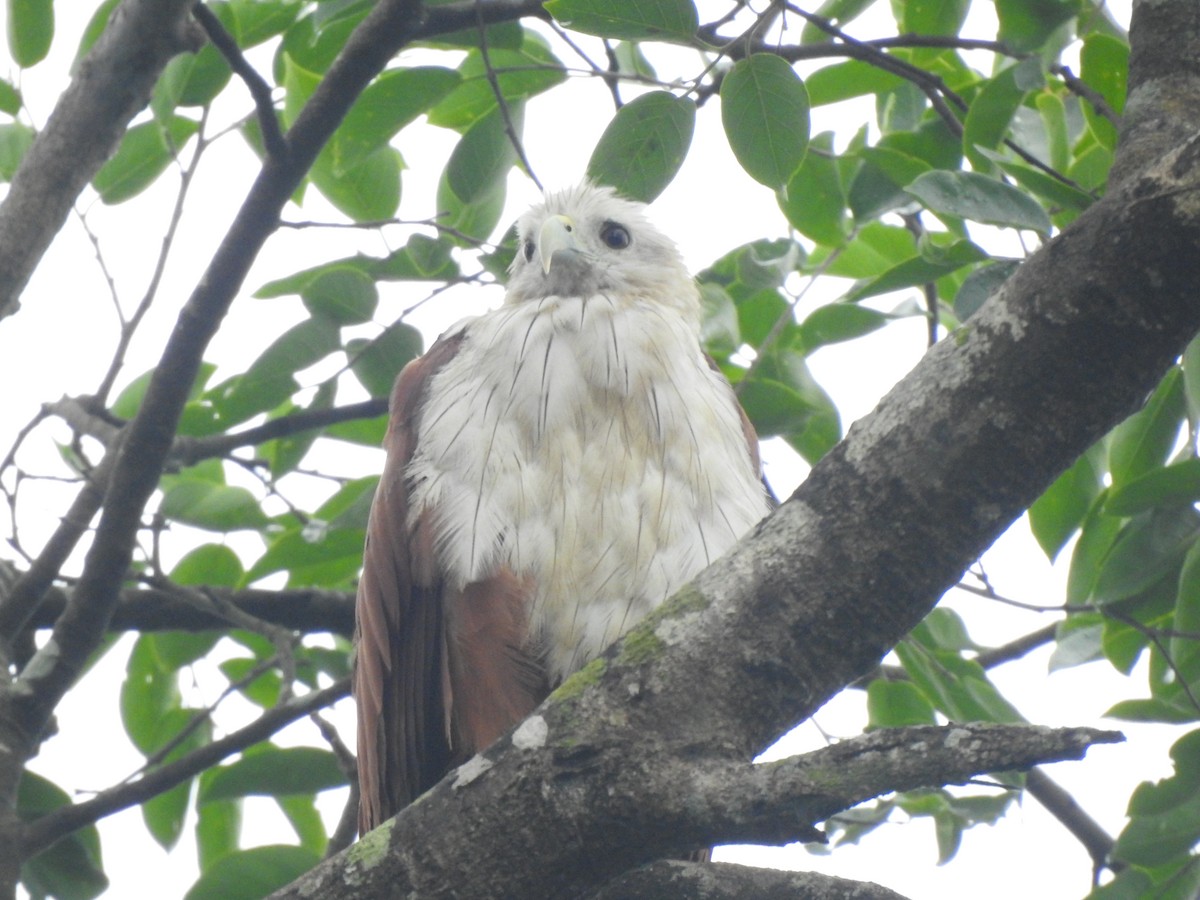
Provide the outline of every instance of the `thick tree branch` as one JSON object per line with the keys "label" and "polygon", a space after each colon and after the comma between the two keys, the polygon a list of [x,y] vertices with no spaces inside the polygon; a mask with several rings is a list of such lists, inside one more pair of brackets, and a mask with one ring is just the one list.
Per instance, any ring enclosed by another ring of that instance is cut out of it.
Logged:
{"label": "thick tree branch", "polygon": [[[207,588],[206,593],[252,616],[282,627],[306,634],[327,632],[352,637],[354,625],[354,594],[317,589],[269,590]],[[109,624],[109,630],[114,632],[198,631],[228,628],[228,622],[215,612],[208,613],[182,600],[171,592],[155,589],[124,589]],[[67,594],[60,590],[50,590],[44,604],[28,625],[34,628],[50,628],[66,606]]]}
{"label": "thick tree branch", "polygon": [[[780,844],[797,840],[813,840],[803,832],[831,816],[882,794],[961,783],[989,772],[1025,770],[1037,764],[1081,758],[1091,745],[1124,740],[1120,733],[1084,728],[1053,729],[1039,726],[973,723],[878,730],[850,738],[813,752],[770,763],[740,767],[691,766],[681,761],[676,778],[663,779],[660,783],[672,784],[672,795],[651,800],[651,805],[667,809],[673,801],[681,804],[692,825],[710,828],[700,839],[713,842]],[[675,787],[682,778],[690,782],[688,791]]]}
{"label": "thick tree branch", "polygon": [[191,30],[188,10],[193,0],[124,0],[61,97],[50,118],[25,155],[0,208],[0,319],[16,311],[20,294],[45,251],[67,217],[78,194],[110,156],[132,117],[147,104],[152,88],[165,65],[175,54],[199,47],[200,37]]}
{"label": "thick tree branch", "polygon": [[695,900],[741,900],[752,897],[756,900],[904,900],[903,896],[879,885],[808,872],[792,872],[756,868],[726,863],[700,863],[664,860],[649,864],[618,877],[590,896],[591,900],[661,900],[665,898],[691,898]]}
{"label": "thick tree branch", "polygon": [[210,41],[226,60],[233,72],[241,78],[253,98],[264,145],[268,153],[275,156],[283,156],[288,150],[276,116],[270,87],[245,58],[232,35],[227,31],[219,19],[201,2],[193,2],[192,13]]}

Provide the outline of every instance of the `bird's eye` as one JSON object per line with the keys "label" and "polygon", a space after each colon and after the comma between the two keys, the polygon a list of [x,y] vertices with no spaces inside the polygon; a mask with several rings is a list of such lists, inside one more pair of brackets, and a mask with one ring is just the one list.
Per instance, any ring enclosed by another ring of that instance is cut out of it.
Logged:
{"label": "bird's eye", "polygon": [[628,230],[620,224],[610,221],[603,224],[600,233],[600,238],[609,249],[620,250],[627,248],[631,242],[631,237]]}
{"label": "bird's eye", "polygon": [[527,262],[531,261],[534,255],[535,249],[534,243],[530,240],[526,240],[523,245],[523,253],[524,257]]}

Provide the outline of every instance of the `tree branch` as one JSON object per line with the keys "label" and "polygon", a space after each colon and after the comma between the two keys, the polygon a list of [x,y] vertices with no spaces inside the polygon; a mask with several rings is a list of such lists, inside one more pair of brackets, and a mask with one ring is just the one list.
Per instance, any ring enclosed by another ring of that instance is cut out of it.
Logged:
{"label": "tree branch", "polygon": [[621,875],[590,896],[591,900],[659,900],[666,897],[711,900],[740,900],[751,897],[761,900],[904,900],[902,895],[876,884],[856,881],[810,872],[789,872],[724,863],[702,863],[661,860]]}
{"label": "tree branch", "polygon": [[209,40],[247,87],[253,99],[265,148],[270,155],[280,157],[287,153],[287,145],[280,129],[270,87],[245,58],[236,42],[213,12],[201,2],[193,2],[192,15],[203,29]]}
{"label": "tree branch", "polygon": [[[641,802],[654,812],[660,830],[693,844],[746,843],[775,845],[797,841],[824,841],[815,825],[837,813],[884,794],[967,782],[987,772],[1025,770],[1042,763],[1081,758],[1091,745],[1124,740],[1121,734],[1086,728],[1051,728],[1020,724],[970,723],[882,729],[847,739],[812,752],[769,763],[732,766],[721,760],[703,761],[677,760],[656,768],[651,775],[635,770]],[[618,792],[627,787],[619,781],[609,787]]]}
{"label": "tree branch", "polygon": [[120,810],[139,804],[183,782],[228,757],[270,737],[286,725],[347,697],[351,690],[348,676],[321,690],[312,692],[283,705],[268,710],[252,723],[158,768],[154,769],[135,781],[115,786],[97,794],[89,800],[59,808],[29,823],[24,833],[21,845],[21,858],[32,856],[67,834]]}

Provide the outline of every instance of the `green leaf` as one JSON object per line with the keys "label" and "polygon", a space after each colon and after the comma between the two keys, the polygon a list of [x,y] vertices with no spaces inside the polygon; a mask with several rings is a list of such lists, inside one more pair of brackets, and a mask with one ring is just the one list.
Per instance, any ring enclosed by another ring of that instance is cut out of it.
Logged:
{"label": "green leaf", "polygon": [[[508,125],[501,110],[497,108],[474,123],[463,136],[453,150],[445,170],[448,186],[463,203],[473,204],[488,196],[498,183],[504,181],[517,159],[517,154],[507,130]],[[519,139],[523,120],[523,105],[518,103],[508,107],[509,120]]]}
{"label": "green leaf", "polygon": [[493,233],[503,213],[506,195],[506,180],[499,180],[483,195],[474,202],[463,202],[449,185],[447,174],[443,172],[438,187],[436,204],[439,214],[438,223],[461,237],[452,238],[457,243],[470,246],[477,242],[486,241]]}
{"label": "green leaf", "polygon": [[420,354],[424,341],[418,331],[406,323],[396,322],[373,340],[355,339],[348,342],[346,348],[353,374],[372,396],[381,397],[389,395],[395,379],[406,364]]}
{"label": "green leaf", "polygon": [[486,63],[481,50],[470,51],[457,70],[458,86],[428,113],[429,124],[463,130],[499,107],[496,92],[489,74],[489,65],[500,93],[507,104],[517,103],[543,92],[566,80],[565,67],[542,37],[525,30],[520,46],[514,49],[506,49],[489,46]]}
{"label": "green leaf", "polygon": [[[1007,68],[985,83],[970,105],[964,124],[963,139],[964,152],[978,172],[990,171],[993,167],[988,158],[979,152],[979,147],[995,151],[1009,134],[1010,123],[1030,90],[1037,85],[1028,83],[1027,64],[1017,64]],[[1040,77],[1039,60],[1030,60],[1035,74]]]}
{"label": "green leaf", "polygon": [[1077,0],[1040,0],[1033,2],[1026,0],[996,0],[995,9],[999,24],[998,40],[1015,51],[1022,52],[1034,51],[1041,47],[1059,26],[1077,14],[1080,8]]}
{"label": "green leaf", "polygon": [[[273,669],[262,670],[261,661],[256,658],[243,658],[228,659],[220,663],[218,667],[232,685],[238,683],[238,691],[247,699],[265,709],[273,708],[278,702],[282,691],[282,678],[277,670]],[[244,681],[257,671],[258,675],[248,682]]]}
{"label": "green leaf", "polygon": [[312,318],[292,327],[272,343],[258,358],[244,374],[211,389],[209,394],[223,422],[230,425],[239,423],[258,413],[273,409],[293,394],[299,388],[293,374],[312,365],[341,348],[338,326],[324,318]]}
{"label": "green leaf", "polygon": [[[99,832],[93,824],[70,833],[37,855],[22,862],[19,878],[31,896],[36,898],[53,897],[63,900],[91,900],[107,890],[108,880],[103,869]],[[72,804],[67,793],[44,777],[26,769],[21,775],[17,799],[17,813],[23,821],[30,821]]]}
{"label": "green leaf", "polygon": [[1070,143],[1068,130],[1066,106],[1062,97],[1057,93],[1044,89],[1037,94],[1035,101],[1046,135],[1049,163],[1052,168],[1058,171],[1066,171],[1070,160]]}
{"label": "green leaf", "polygon": [[[320,429],[314,428],[268,441],[258,447],[258,454],[267,461],[273,477],[278,478],[285,474],[294,470],[302,461],[312,446],[321,435]],[[337,392],[337,379],[334,377],[321,384],[309,404],[302,409],[306,412],[331,409]],[[298,407],[286,403],[283,408],[273,411],[269,418],[273,419],[301,411]]]}
{"label": "green leaf", "polygon": [[1033,230],[1045,234],[1051,230],[1050,218],[1042,207],[1023,193],[1008,185],[975,172],[930,171],[921,175],[906,188],[907,192],[918,199],[932,212],[999,226]]}
{"label": "green leaf", "polygon": [[[182,835],[190,802],[193,779],[188,778],[175,786],[146,800],[141,807],[142,819],[152,837],[163,849],[168,851],[175,847]],[[188,725],[193,714],[180,710],[172,710],[165,715],[160,724],[166,736],[168,728],[172,738]],[[200,742],[210,736],[210,727],[203,726],[193,734],[166,756],[167,762],[179,758],[184,752],[196,749]]]}
{"label": "green leaf", "polygon": [[292,294],[302,294],[308,286],[327,272],[350,268],[376,281],[423,280],[446,281],[458,275],[460,270],[451,253],[452,242],[446,238],[433,238],[417,233],[410,236],[405,246],[383,258],[360,254],[331,261],[266,283],[252,295],[257,298],[270,298]]}
{"label": "green leaf", "polygon": [[1015,722],[1023,721],[1021,716],[990,682],[979,663],[964,658],[955,651],[931,649],[919,646],[907,638],[894,648],[905,670],[920,689],[949,718],[956,721],[980,721]]}
{"label": "green leaf", "polygon": [[776,349],[762,358],[753,376],[737,385],[738,398],[761,436],[780,434],[812,464],[825,453],[841,438],[840,421],[832,401],[812,376],[803,355],[792,350]]}
{"label": "green leaf", "polygon": [[[1129,46],[1122,41],[1107,35],[1095,33],[1087,36],[1080,52],[1081,78],[1088,86],[1097,91],[1116,114],[1120,115],[1124,109],[1129,65]],[[1088,126],[1104,148],[1111,150],[1116,146],[1117,130],[1113,123],[1097,112],[1092,104],[1085,100],[1082,105]]]}
{"label": "green leaf", "polygon": [[643,52],[640,44],[633,41],[619,41],[613,49],[613,57],[616,61],[618,73],[627,78],[640,79],[650,81],[659,81],[655,68]]}
{"label": "green leaf", "polygon": [[814,253],[811,261],[830,275],[858,279],[878,276],[913,256],[916,250],[915,239],[911,232],[900,226],[888,225],[878,222],[872,222],[859,229],[851,241],[842,247],[836,256],[829,260],[825,252],[820,250]]}
{"label": "green leaf", "polygon": [[807,354],[824,345],[855,339],[883,327],[889,319],[887,315],[860,305],[834,302],[817,308],[799,325],[803,348],[803,352]]}
{"label": "green leaf", "polygon": [[608,38],[628,40],[677,40],[686,42],[692,39],[699,25],[698,15],[694,3],[689,0],[581,0],[549,0],[544,7],[560,24],[569,29]]}
{"label": "green leaf", "polygon": [[778,193],[777,201],[789,224],[802,234],[818,243],[834,246],[840,245],[845,239],[845,209],[847,201],[838,163],[832,152],[833,144],[833,132],[826,132],[814,138],[799,168],[793,173],[784,190]]}
{"label": "green leaf", "polygon": [[299,19],[285,31],[281,48],[283,52],[276,54],[276,81],[283,82],[279,68],[286,65],[285,56],[309,71],[318,75],[326,71],[343,48],[349,36],[369,10],[365,4],[359,5],[342,17],[324,21],[327,17],[323,10],[329,9],[333,5],[327,2],[318,4],[311,13]]}
{"label": "green leaf", "polygon": [[665,91],[653,91],[640,96],[620,109],[604,131],[587,164],[587,178],[596,183],[611,186],[626,197],[648,203],[658,196],[676,175],[685,158],[693,136],[696,111],[695,103],[687,98],[677,98]]}
{"label": "green leaf", "polygon": [[1048,664],[1048,671],[1053,672],[1088,663],[1103,658],[1103,645],[1104,623],[1100,614],[1074,614],[1058,626],[1055,646]]}
{"label": "green leaf", "polygon": [[165,490],[159,509],[160,514],[168,519],[208,530],[222,532],[263,528],[270,522],[252,493],[241,487],[214,484],[207,481],[179,478]]}
{"label": "green leaf", "polygon": [[933,649],[959,651],[964,650],[978,650],[983,649],[970,638],[965,623],[959,615],[950,609],[936,608],[912,631],[912,638]]}
{"label": "green leaf", "polygon": [[884,93],[900,86],[905,80],[900,76],[868,63],[856,60],[847,61],[819,69],[804,79],[811,107],[818,107],[857,97]]}
{"label": "green leaf", "polygon": [[882,274],[857,285],[846,295],[847,299],[856,301],[869,297],[932,282],[965,266],[989,258],[985,252],[969,241],[958,241],[941,249],[936,260],[921,256],[905,260]]}
{"label": "green leaf", "polygon": [[21,94],[11,83],[6,80],[0,79],[0,111],[8,114],[12,116],[16,116],[22,107],[23,101]]}
{"label": "green leaf", "polygon": [[740,347],[741,341],[737,307],[728,292],[721,286],[712,282],[703,282],[698,285],[700,292],[703,313],[702,317],[701,338],[706,351],[720,358],[726,358]]}
{"label": "green leaf", "polygon": [[1148,867],[1163,865],[1190,852],[1200,838],[1200,803],[1193,802],[1178,806],[1162,814],[1136,816],[1131,819],[1118,838],[1112,850],[1113,857],[1132,864]]}
{"label": "green leaf", "polygon": [[1101,604],[1133,596],[1152,585],[1180,564],[1200,528],[1200,514],[1190,507],[1177,507],[1143,514],[1126,525],[1101,566],[1093,592],[1093,599]]}
{"label": "green leaf", "polygon": [[953,306],[955,315],[961,323],[972,315],[1008,280],[1021,264],[1015,260],[1001,260],[977,268],[966,277],[954,296]]}
{"label": "green leaf", "polygon": [[198,122],[183,117],[172,116],[165,121],[155,120],[131,127],[125,134],[115,154],[96,174],[92,184],[106,204],[116,204],[131,198],[147,188],[165,171],[181,148],[198,130]]}
{"label": "green leaf", "polygon": [[1082,524],[1079,537],[1073,549],[1066,592],[1066,603],[1079,604],[1086,602],[1092,595],[1104,560],[1121,530],[1123,519],[1106,515],[1102,511],[1104,495],[1103,491],[1092,505]]}
{"label": "green leaf", "polygon": [[[166,119],[177,106],[205,106],[211,103],[232,78],[232,71],[224,56],[211,42],[206,42],[198,52],[181,54],[170,61],[155,86],[151,106],[158,118]],[[236,31],[235,15],[229,4],[224,2],[209,3],[209,9],[231,33]]]}
{"label": "green leaf", "polygon": [[219,633],[215,631],[165,631],[152,634],[153,646],[158,664],[166,671],[175,672],[201,659],[208,654],[220,639]]}
{"label": "green leaf", "polygon": [[6,182],[11,181],[27,151],[34,141],[35,133],[30,127],[18,122],[0,124],[0,181]]}
{"label": "green leaf", "polygon": [[120,706],[123,725],[133,744],[146,756],[153,754],[162,743],[160,724],[167,712],[179,709],[181,700],[175,670],[165,666],[157,655],[154,634],[143,634],[136,641],[126,666],[126,677],[121,689]]}
{"label": "green leaf", "polygon": [[184,900],[257,900],[288,884],[320,862],[322,856],[306,848],[284,845],[267,845],[231,853],[219,859],[208,868],[186,894]]}
{"label": "green leaf", "polygon": [[1176,607],[1174,611],[1173,628],[1175,633],[1169,640],[1168,651],[1177,675],[1191,686],[1200,679],[1200,641],[1195,636],[1200,633],[1200,540],[1191,544],[1184,559],[1179,578]]}
{"label": "green leaf", "polygon": [[170,577],[173,582],[183,585],[201,585],[227,587],[234,587],[240,583],[243,573],[243,567],[237,554],[225,544],[201,544],[186,554],[170,572]]}
{"label": "green leaf", "polygon": [[1105,513],[1116,516],[1131,516],[1157,508],[1192,504],[1200,499],[1200,459],[1191,458],[1161,468],[1153,469],[1111,491],[1105,504]]}
{"label": "green leaf", "polygon": [[1020,187],[1042,199],[1046,205],[1074,212],[1081,211],[1089,207],[1095,201],[1096,197],[1022,162],[992,157],[1003,171],[1014,179]]}
{"label": "green leaf", "polygon": [[[131,419],[137,414],[154,372],[153,368],[130,382],[122,391],[112,405],[110,412],[117,417],[127,420]],[[203,362],[189,394],[189,400],[195,400],[201,397],[205,386],[217,368],[214,364]]]}
{"label": "green leaf", "polygon": [[315,317],[323,317],[340,326],[359,324],[371,320],[377,306],[379,297],[374,280],[352,266],[343,266],[325,269],[301,289],[302,302],[307,310]]}
{"label": "green leaf", "polygon": [[332,586],[352,578],[360,568],[365,534],[362,530],[350,528],[321,528],[310,525],[304,528],[290,529],[274,539],[266,551],[249,569],[243,579],[243,584],[249,584],[274,572],[288,571],[288,587],[320,585]]}
{"label": "green leaf", "polygon": [[883,679],[874,679],[867,687],[867,706],[870,724],[873,728],[896,727],[933,724],[937,721],[934,707],[916,685],[905,681],[887,681]]}
{"label": "green leaf", "polygon": [[296,20],[303,8],[303,4],[288,0],[230,0],[230,7],[233,13],[238,44],[243,49],[252,47],[268,39],[284,32]]}
{"label": "green leaf", "polygon": [[897,208],[912,205],[912,198],[903,190],[907,185],[929,169],[928,163],[921,159],[893,148],[877,146],[863,148],[855,154],[862,162],[853,178],[847,197],[851,212],[857,221],[864,222]]}
{"label": "green leaf", "polygon": [[1082,525],[1101,489],[1100,474],[1093,458],[1096,454],[1090,450],[1057,479],[1031,506],[1028,513],[1031,530],[1040,547],[1049,559],[1053,560],[1070,538]]}
{"label": "green leaf", "polygon": [[331,497],[317,509],[316,516],[330,523],[330,528],[349,528],[366,529],[369,510],[378,481],[378,476],[370,476],[348,481]]}
{"label": "green leaf", "polygon": [[965,19],[971,0],[907,0],[900,6],[902,16],[900,23],[903,31],[914,34],[952,36],[957,35]]}
{"label": "green leaf", "polygon": [[315,795],[282,795],[275,798],[276,803],[287,818],[300,840],[302,846],[319,854],[323,854],[328,843],[328,839],[322,818],[317,808]]}
{"label": "green leaf", "polygon": [[331,149],[328,144],[310,171],[309,176],[312,182],[337,209],[357,222],[370,222],[386,220],[395,216],[400,202],[403,161],[398,151],[387,145],[380,147],[351,169],[343,172],[336,170],[332,161]]}
{"label": "green leaf", "polygon": [[801,392],[777,380],[756,376],[751,380],[740,384],[738,398],[760,437],[764,438],[802,430],[815,406],[809,403]]}
{"label": "green leaf", "polygon": [[246,752],[237,762],[214,769],[211,777],[206,779],[197,801],[199,804],[254,795],[276,796],[283,795],[310,794],[346,785],[347,778],[332,752],[314,747],[277,748],[271,745],[257,745],[253,752]]}
{"label": "green leaf", "polygon": [[[242,823],[241,800],[213,802],[200,805],[197,810],[197,821],[195,829],[196,845],[200,871],[205,873],[221,858],[238,850]],[[202,787],[212,770],[207,770],[199,776]]]}
{"label": "green leaf", "polygon": [[1108,463],[1114,486],[1121,486],[1163,465],[1176,442],[1185,417],[1185,403],[1181,370],[1177,367],[1171,369],[1160,383],[1143,408],[1120,424],[1110,435]]}
{"label": "green leaf", "polygon": [[724,79],[720,88],[722,123],[731,148],[745,171],[762,184],[776,190],[784,189],[804,159],[809,140],[809,100],[803,83],[788,63],[778,56],[768,53],[756,53],[736,63]]}
{"label": "green leaf", "polygon": [[369,156],[388,143],[394,135],[424,112],[432,108],[460,82],[459,74],[447,68],[431,66],[390,70],[383,73],[362,92],[331,139],[329,150],[334,175],[343,175],[365,161]]}
{"label": "green leaf", "polygon": [[55,25],[53,0],[6,0],[8,44],[14,62],[22,68],[32,67],[46,57],[53,39]]}

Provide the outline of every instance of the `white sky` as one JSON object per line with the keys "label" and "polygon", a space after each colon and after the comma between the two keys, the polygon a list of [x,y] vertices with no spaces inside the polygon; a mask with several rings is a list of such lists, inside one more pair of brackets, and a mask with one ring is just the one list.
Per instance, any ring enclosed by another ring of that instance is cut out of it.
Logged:
{"label": "white sky", "polygon": [[[856,846],[819,858],[796,848],[722,850],[718,858],[818,870],[881,882],[912,898],[1079,896],[1087,892],[1090,865],[1085,853],[1031,798],[999,826],[969,831],[955,861],[939,869],[931,822],[888,826]],[[116,330],[107,290],[78,222],[71,220],[30,284],[20,314],[1,322],[0,391],[0,453],[43,401],[92,390],[104,370]],[[1046,677],[1047,650],[992,674],[1031,722],[1125,729],[1127,744],[1094,749],[1084,762],[1061,764],[1048,769],[1113,834],[1120,830],[1128,794],[1140,779],[1170,774],[1166,749],[1179,732],[1162,726],[1128,726],[1101,718],[1115,700],[1144,693],[1144,674],[1128,680],[1097,664]],[[770,192],[741,173],[724,143],[715,103],[700,114],[691,157],[652,210],[657,224],[679,242],[693,271],[743,241],[785,232]],[[121,727],[116,703],[129,639],[101,663],[88,689],[73,691],[58,712],[60,730],[30,767],[70,790],[92,792],[126,776],[140,764]],[[219,141],[193,189],[192,204],[167,275],[161,308],[153,311],[133,349],[126,375],[130,379],[155,363],[164,336],[254,176],[239,137]],[[254,355],[282,317],[298,315],[296,303],[250,299],[247,294],[272,277],[364,248],[360,234],[314,229],[284,234],[270,243],[207,358],[243,360]],[[547,188],[575,183],[605,123],[607,90],[598,81],[581,79],[528,105],[525,143],[532,165]],[[924,352],[924,323],[912,319],[848,345],[820,349],[810,360],[815,375],[834,398],[846,424],[865,414]],[[134,810],[112,817],[101,826],[112,897],[140,895],[182,896],[197,874],[189,831],[169,856],[152,843]],[[172,197],[160,190],[117,208],[84,205],[124,302],[131,305],[146,284]],[[1019,522],[984,560],[998,590],[1027,602],[1055,604],[1063,597],[1064,567],[1051,568]],[[401,145],[409,167],[401,216],[421,220],[433,210],[433,178],[453,144],[454,135],[429,129]],[[1035,616],[964,595],[946,601],[965,616],[977,641],[997,645],[1045,624]],[[776,750],[794,753],[861,730],[864,718],[860,696],[839,697]],[[39,125],[48,114],[75,40],[60,41],[51,60],[27,74],[23,86]],[[411,318],[431,336],[456,318],[499,300],[499,292],[459,290]],[[250,800],[244,842],[251,844],[291,841],[290,830],[269,800]],[[21,539],[36,549],[75,488],[47,482],[34,486],[46,519],[23,527]],[[42,431],[20,459],[34,472],[63,474],[46,435],[67,439],[64,426]],[[784,447],[767,449],[768,473],[779,491],[787,493],[806,471]],[[538,197],[534,186],[516,175],[509,184],[511,217]],[[401,289],[386,286],[378,320],[388,322],[412,297]],[[802,311],[837,297],[840,286],[820,284],[801,305]],[[200,670],[192,693],[197,702],[212,700],[218,687]],[[348,743],[353,739],[353,710],[343,703],[334,718]],[[331,828],[344,802],[343,792],[329,792],[322,804]],[[848,125],[844,115],[820,110],[813,131]],[[288,731],[288,740],[320,743],[311,724],[304,721]],[[316,203],[288,219],[330,219],[327,209]],[[76,32],[83,26],[59,4],[60,30]],[[362,452],[364,473],[378,468],[379,454]],[[988,38],[994,31],[983,21],[963,33]],[[248,709],[234,705],[221,721],[232,723]],[[383,252],[383,239],[369,238],[367,249]],[[236,85],[237,115],[245,110]],[[1117,17],[1128,23],[1128,2]]]}

